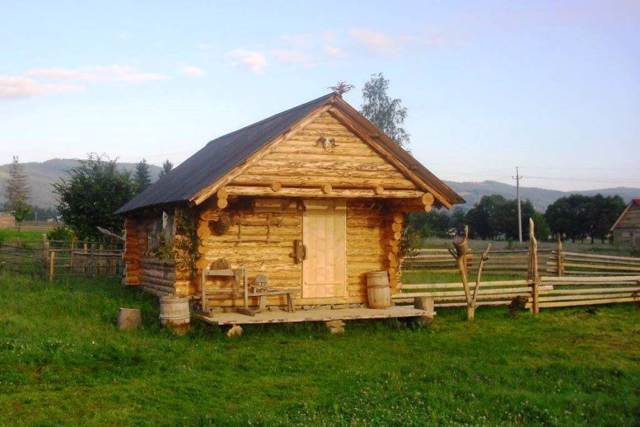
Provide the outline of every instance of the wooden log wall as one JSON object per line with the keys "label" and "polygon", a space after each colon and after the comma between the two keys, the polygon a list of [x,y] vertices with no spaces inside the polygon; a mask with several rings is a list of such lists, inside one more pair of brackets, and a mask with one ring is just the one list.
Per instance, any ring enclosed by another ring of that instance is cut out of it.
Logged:
{"label": "wooden log wall", "polygon": [[375,203],[371,200],[355,200],[347,203],[347,268],[348,294],[351,302],[365,303],[367,299],[366,282],[366,272],[386,270],[386,264],[384,242],[385,234],[385,218],[384,207],[379,203]]}
{"label": "wooden log wall", "polygon": [[[209,267],[214,262],[221,259],[225,260],[231,268],[246,268],[248,278],[253,279],[257,273],[267,274],[270,288],[301,288],[301,264],[295,264],[291,254],[293,250],[293,240],[301,239],[302,221],[301,206],[297,202],[283,199],[256,200],[255,204],[233,205],[223,211],[209,205],[200,215],[198,230],[198,236],[201,242],[198,270]],[[210,306],[225,306],[242,304],[240,298],[233,302],[228,293],[220,292],[215,296],[216,290],[231,290],[231,283],[226,280],[207,280],[207,286],[211,291]],[[232,223],[224,234],[217,235],[213,227],[213,222],[219,220],[222,215],[227,215]],[[285,304],[284,298],[274,297],[269,304]],[[196,288],[200,290],[199,275],[194,281]]]}
{"label": "wooden log wall", "polygon": [[146,249],[146,236],[144,230],[144,224],[142,219],[138,217],[125,217],[124,227],[126,235],[124,261],[125,259],[126,271],[125,283],[128,285],[141,285],[141,266],[140,261],[143,256]]}
{"label": "wooden log wall", "polygon": [[[220,210],[213,204],[201,212],[198,233],[201,243],[200,257],[197,269],[207,268],[217,260],[224,259],[231,268],[247,268],[247,275],[250,281],[259,273],[267,274],[270,288],[297,289],[296,305],[355,304],[365,304],[367,299],[366,292],[366,272],[384,270],[394,265],[391,279],[394,290],[398,282],[397,262],[393,264],[390,260],[390,253],[395,255],[399,243],[398,216],[388,210],[383,202],[370,199],[348,201],[346,217],[347,235],[347,297],[302,299],[302,263],[296,264],[292,256],[294,240],[302,240],[302,204],[300,200],[271,198],[267,199],[256,199],[252,206],[245,205],[237,209],[232,203],[228,209]],[[208,300],[211,307],[239,306],[242,302],[239,297],[235,301],[230,298],[231,283],[227,280],[207,280],[207,293],[213,294]],[[212,223],[222,216],[227,214],[231,221],[228,231],[221,235],[216,234]],[[270,305],[285,305],[285,296],[275,296],[268,301]],[[200,287],[198,274],[195,289],[190,290],[191,294],[196,294]]]}
{"label": "wooden log wall", "polygon": [[126,281],[127,285],[140,285],[144,290],[159,296],[175,294],[185,296],[190,294],[190,284],[189,279],[185,280],[182,274],[176,272],[174,260],[166,260],[150,257],[147,252],[147,236],[151,222],[161,213],[151,212],[146,215],[131,216],[125,219],[126,240],[125,245]]}
{"label": "wooden log wall", "polygon": [[298,132],[276,145],[255,164],[249,167],[231,182],[231,186],[265,186],[271,188],[275,195],[280,191],[286,192],[288,187],[311,187],[322,189],[324,194],[330,195],[333,189],[366,189],[379,196],[384,195],[387,190],[417,190],[416,186],[368,145],[335,118],[329,112],[325,112]]}
{"label": "wooden log wall", "polygon": [[141,286],[144,290],[159,296],[174,295],[176,290],[175,286],[176,280],[176,275],[175,262],[168,260],[162,260],[154,258],[145,257],[140,260],[141,271],[140,269],[140,282]]}

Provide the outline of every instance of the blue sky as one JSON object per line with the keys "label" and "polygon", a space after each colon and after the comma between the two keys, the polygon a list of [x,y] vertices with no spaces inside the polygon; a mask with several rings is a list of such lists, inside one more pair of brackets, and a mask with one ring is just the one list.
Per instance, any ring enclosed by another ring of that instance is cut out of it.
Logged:
{"label": "blue sky", "polygon": [[344,98],[358,108],[362,86],[372,73],[381,72],[391,80],[391,95],[401,98],[408,109],[406,128],[411,135],[410,151],[440,178],[463,181],[496,180],[510,183],[514,166],[520,165],[525,185],[567,190],[640,185],[640,1],[580,1],[366,2],[278,2],[184,1],[34,2],[0,1],[0,165],[16,154],[23,161],[40,161],[55,157],[84,157],[92,151],[125,161],[147,160],[158,165],[167,158],[177,164],[213,138],[328,92],[327,87],[342,79],[357,86]]}

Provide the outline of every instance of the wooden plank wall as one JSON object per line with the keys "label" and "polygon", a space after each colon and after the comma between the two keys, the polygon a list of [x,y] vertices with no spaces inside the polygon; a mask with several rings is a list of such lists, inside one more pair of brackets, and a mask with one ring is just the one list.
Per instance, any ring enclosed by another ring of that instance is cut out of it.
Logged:
{"label": "wooden plank wall", "polygon": [[640,228],[640,207],[636,206],[637,205],[632,205],[618,224],[616,228],[624,229],[625,228],[633,228],[637,229]]}

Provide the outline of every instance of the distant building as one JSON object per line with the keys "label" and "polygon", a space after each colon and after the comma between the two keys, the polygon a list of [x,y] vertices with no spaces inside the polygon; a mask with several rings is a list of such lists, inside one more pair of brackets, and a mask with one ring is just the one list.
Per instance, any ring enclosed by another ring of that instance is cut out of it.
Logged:
{"label": "distant building", "polygon": [[4,212],[0,212],[0,229],[3,229],[12,228],[16,226],[14,217],[10,213]]}
{"label": "distant building", "polygon": [[611,228],[611,231],[614,243],[624,245],[628,245],[640,248],[640,198],[634,198],[629,204],[618,218]]}

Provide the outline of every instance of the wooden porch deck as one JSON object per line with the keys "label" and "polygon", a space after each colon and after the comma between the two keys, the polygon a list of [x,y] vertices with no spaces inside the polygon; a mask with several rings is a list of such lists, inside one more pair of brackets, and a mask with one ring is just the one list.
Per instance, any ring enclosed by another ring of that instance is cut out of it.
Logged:
{"label": "wooden porch deck", "polygon": [[235,325],[281,323],[324,322],[339,320],[383,319],[396,318],[427,317],[431,317],[435,314],[424,310],[415,308],[411,306],[394,306],[384,309],[358,308],[328,309],[320,309],[298,310],[294,312],[280,311],[265,311],[257,313],[253,316],[235,312],[217,313],[208,316],[198,313],[195,317],[209,324],[216,325]]}

